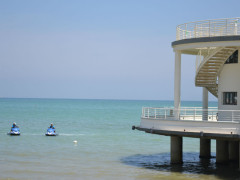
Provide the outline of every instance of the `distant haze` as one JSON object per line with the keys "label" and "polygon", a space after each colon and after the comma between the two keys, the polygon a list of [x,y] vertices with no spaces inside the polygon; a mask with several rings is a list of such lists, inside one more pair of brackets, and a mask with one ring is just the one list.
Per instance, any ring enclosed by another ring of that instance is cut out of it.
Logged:
{"label": "distant haze", "polygon": [[[20,0],[1,0],[0,5],[0,78],[0,97],[74,98],[101,99],[141,99],[164,100],[173,100],[174,53],[170,42],[175,41],[177,25],[191,21],[210,19],[235,17],[239,16],[239,1],[204,0],[200,2],[187,0],[182,1],[136,0],[107,1],[103,0],[70,1],[54,0]],[[194,86],[195,66],[195,56],[189,56],[183,55],[182,60],[182,100],[201,100],[202,89]],[[212,95],[209,100],[216,100]]]}

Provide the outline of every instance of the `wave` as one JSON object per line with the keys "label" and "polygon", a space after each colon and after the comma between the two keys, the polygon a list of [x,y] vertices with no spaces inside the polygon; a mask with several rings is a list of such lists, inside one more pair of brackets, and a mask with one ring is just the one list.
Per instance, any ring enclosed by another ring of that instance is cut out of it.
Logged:
{"label": "wave", "polygon": [[83,136],[87,134],[70,134],[62,133],[58,135],[65,136]]}
{"label": "wave", "polygon": [[30,133],[21,133],[21,135],[33,136],[37,136],[44,135],[46,134],[44,134],[40,133],[42,134],[38,133],[40,134]]}

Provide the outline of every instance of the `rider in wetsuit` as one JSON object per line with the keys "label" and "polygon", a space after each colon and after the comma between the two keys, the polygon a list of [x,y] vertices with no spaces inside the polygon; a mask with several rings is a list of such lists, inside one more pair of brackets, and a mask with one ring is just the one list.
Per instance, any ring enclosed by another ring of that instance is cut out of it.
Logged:
{"label": "rider in wetsuit", "polygon": [[50,127],[48,127],[54,129],[54,133],[55,133],[55,126],[54,128],[53,123],[51,123]]}
{"label": "rider in wetsuit", "polygon": [[18,127],[15,122],[14,122],[11,128],[18,128]]}
{"label": "rider in wetsuit", "polygon": [[53,124],[52,122],[49,128],[55,129],[55,126],[54,128]]}
{"label": "rider in wetsuit", "polygon": [[12,128],[15,128],[16,127],[16,123],[14,122],[12,126]]}

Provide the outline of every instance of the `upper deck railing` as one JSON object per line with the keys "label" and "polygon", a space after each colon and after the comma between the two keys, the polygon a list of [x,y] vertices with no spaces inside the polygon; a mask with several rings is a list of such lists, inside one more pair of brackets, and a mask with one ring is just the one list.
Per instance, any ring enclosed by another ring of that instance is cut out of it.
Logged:
{"label": "upper deck railing", "polygon": [[[161,108],[143,107],[142,110],[142,118],[150,119],[163,120],[186,120],[201,121],[205,120],[207,121],[236,122],[240,123],[240,110],[218,110],[218,109],[214,107],[210,107],[207,109],[203,109],[200,107],[181,107],[183,108],[177,110],[173,108]],[[175,113],[178,114],[178,117],[175,116]]]}
{"label": "upper deck railing", "polygon": [[240,21],[239,23],[240,18],[227,18],[225,19],[221,19],[207,20],[192,22],[181,24],[177,26],[176,31],[176,40],[188,39],[193,38],[208,37],[221,36],[225,36],[240,35]]}

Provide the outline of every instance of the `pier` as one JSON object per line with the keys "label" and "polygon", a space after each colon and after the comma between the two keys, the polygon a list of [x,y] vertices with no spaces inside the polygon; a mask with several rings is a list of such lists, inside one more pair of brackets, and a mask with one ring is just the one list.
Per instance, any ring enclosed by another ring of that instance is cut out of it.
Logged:
{"label": "pier", "polygon": [[[133,128],[148,133],[167,136],[170,136],[171,163],[182,163],[183,143],[183,138],[186,137],[198,138],[200,143],[199,158],[211,158],[211,140],[216,139],[216,163],[226,163],[230,161],[237,161],[240,167],[239,151],[240,143],[240,95],[240,85],[239,81],[240,75],[240,61],[238,53],[240,49],[240,18],[230,18],[225,19],[208,20],[186,23],[177,26],[176,41],[172,42],[172,47],[175,53],[174,90],[174,106],[161,108],[151,107],[142,107],[142,114],[140,126],[133,126]],[[202,107],[181,107],[181,54],[186,54],[195,56],[196,63],[195,70],[196,68],[195,83],[195,87],[202,87]],[[208,93],[210,93],[218,99],[218,107],[214,108],[208,106]]]}
{"label": "pier", "polygon": [[[167,108],[148,108],[146,107],[142,109],[141,125],[133,128],[148,133],[169,136],[171,137],[171,163],[182,163],[182,145],[183,137],[199,138],[200,147],[199,154],[200,158],[211,158],[211,139],[216,139],[216,163],[224,163],[229,160],[234,161],[239,161],[239,157],[240,123],[240,111],[218,110],[215,108],[208,110],[204,110],[200,108],[195,108],[187,109],[185,108],[176,110]],[[231,114],[231,116],[229,115],[227,121],[218,121],[217,115],[226,113],[227,115]],[[173,113],[178,111],[179,117],[176,121],[174,114]],[[208,114],[207,119],[209,120],[205,120],[207,114]]]}

